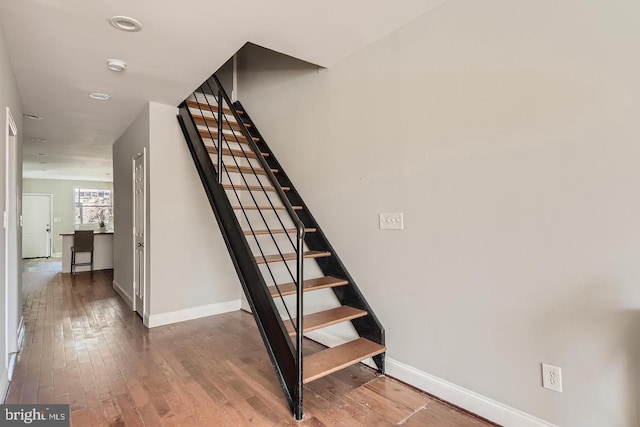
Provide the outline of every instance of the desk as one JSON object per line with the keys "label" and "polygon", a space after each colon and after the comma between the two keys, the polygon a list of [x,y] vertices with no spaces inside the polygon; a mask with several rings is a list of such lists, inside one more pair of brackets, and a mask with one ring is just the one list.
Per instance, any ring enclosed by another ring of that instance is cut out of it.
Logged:
{"label": "desk", "polygon": [[[94,270],[113,269],[113,231],[99,231],[94,233]],[[61,233],[62,239],[62,273],[71,273],[71,249],[74,239],[74,233]],[[76,262],[90,262],[90,253],[76,253]],[[90,266],[76,266],[76,272],[90,271]]]}

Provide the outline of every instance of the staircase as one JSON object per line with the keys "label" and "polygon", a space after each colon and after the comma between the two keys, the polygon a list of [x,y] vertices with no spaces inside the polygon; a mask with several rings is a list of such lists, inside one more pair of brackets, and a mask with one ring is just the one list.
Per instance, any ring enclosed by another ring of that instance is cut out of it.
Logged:
{"label": "staircase", "polygon": [[[179,106],[179,122],[255,319],[285,396],[295,418],[300,421],[303,416],[303,385],[371,357],[379,372],[384,375],[384,330],[297,191],[241,104],[231,102],[215,74]],[[304,334],[348,321],[360,338],[311,354],[303,353]],[[304,313],[305,293],[331,290],[337,302],[335,307],[315,313]]]}

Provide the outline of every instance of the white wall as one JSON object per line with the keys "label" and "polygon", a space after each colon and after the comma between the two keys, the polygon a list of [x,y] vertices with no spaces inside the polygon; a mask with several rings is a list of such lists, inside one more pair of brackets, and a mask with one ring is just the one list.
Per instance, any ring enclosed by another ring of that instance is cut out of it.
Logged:
{"label": "white wall", "polygon": [[[113,145],[112,151],[113,159],[113,176],[115,229],[114,236],[114,284],[120,292],[124,293],[131,303],[133,296],[133,197],[132,179],[133,175],[132,158],[149,148],[149,108],[147,104],[129,127]],[[152,186],[148,179],[150,170],[146,169],[147,189]],[[147,261],[151,255],[152,248],[146,247]],[[148,311],[148,298],[145,302],[147,313]],[[149,214],[147,199],[147,225]]]}
{"label": "white wall", "polygon": [[[428,374],[561,426],[637,426],[640,422],[640,221],[640,57],[636,54],[640,37],[640,3],[631,0],[582,2],[578,0],[529,2],[452,0],[327,70],[318,70],[251,46],[240,54],[239,97],[285,168],[385,326],[390,360],[408,365],[426,379]],[[541,361],[563,368],[564,394],[541,388]],[[378,212],[405,212],[405,231],[378,231]]]}
{"label": "white wall", "polygon": [[[0,26],[0,127],[2,146],[0,150],[0,201],[1,207],[0,212],[4,212],[7,208],[5,204],[6,196],[5,192],[6,180],[5,136],[6,128],[6,107],[10,108],[14,120],[18,129],[16,158],[17,162],[16,180],[16,194],[21,194],[21,182],[19,178],[21,174],[22,152],[21,147],[23,124],[23,108],[8,55],[3,31]],[[4,279],[2,279],[0,293],[0,306],[2,310],[0,317],[0,396],[4,397],[7,387],[8,349],[6,345],[5,302],[5,287]],[[17,288],[18,297],[16,307],[10,307],[10,313],[15,313],[18,319],[13,319],[18,322],[21,315],[21,274],[13,279],[17,282],[10,285],[13,289]],[[6,230],[0,227],[0,254],[0,277],[4,278],[7,265],[5,265],[5,250],[4,243]],[[12,230],[17,237],[17,247],[13,249],[19,254],[21,250],[21,232],[17,226],[18,230]],[[21,212],[21,201],[16,199],[18,212]],[[18,257],[12,256],[16,264],[18,264]],[[11,348],[17,343],[9,343]],[[16,270],[18,265],[13,265]]]}
{"label": "white wall", "polygon": [[147,199],[148,227],[147,231],[148,283],[146,324],[151,327],[239,309],[241,288],[230,258],[176,118],[177,108],[152,102],[118,141],[114,144],[114,188],[117,223],[114,277],[119,285],[131,292],[133,268],[132,263],[131,158],[143,146],[147,145]]}
{"label": "white wall", "polygon": [[52,231],[53,253],[61,253],[62,249],[62,242],[61,233],[66,233],[73,232],[75,228],[74,214],[74,188],[91,188],[112,189],[114,185],[110,182],[88,181],[56,180],[47,179],[23,179],[23,193],[32,193],[53,194],[53,218],[60,218],[60,222],[54,221]]}
{"label": "white wall", "polygon": [[177,111],[175,107],[150,102],[150,181],[153,185],[150,194],[150,243],[153,249],[153,255],[151,259],[152,283],[151,315],[157,320],[149,319],[156,324],[164,323],[168,320],[184,320],[196,316],[239,309],[241,287],[211,208],[176,118]]}

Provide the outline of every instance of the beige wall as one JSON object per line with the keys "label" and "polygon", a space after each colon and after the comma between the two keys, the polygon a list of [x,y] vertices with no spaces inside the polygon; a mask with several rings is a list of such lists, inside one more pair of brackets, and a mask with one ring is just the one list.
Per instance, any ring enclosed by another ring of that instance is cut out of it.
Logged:
{"label": "beige wall", "polygon": [[[637,426],[640,391],[640,143],[640,57],[636,54],[640,37],[639,2],[538,1],[534,2],[452,0],[327,70],[318,70],[251,47],[240,55],[239,96],[385,326],[389,358],[555,424],[566,426]],[[541,361],[563,368],[564,394],[541,388]],[[377,224],[379,212],[405,212],[405,231],[380,231]]]}
{"label": "beige wall", "polygon": [[153,185],[150,194],[150,234],[154,255],[151,259],[151,270],[154,274],[153,287],[152,315],[228,303],[239,305],[241,287],[222,236],[176,118],[177,108],[152,102],[150,106],[151,118],[150,178]]}
{"label": "beige wall", "polygon": [[[133,157],[144,152],[149,146],[149,109],[148,104],[139,114],[129,127],[118,139],[113,145],[112,152],[113,157],[114,195],[114,209],[116,220],[116,227],[117,231],[114,235],[114,281],[120,292],[124,292],[131,303],[133,296],[133,198],[132,184],[133,168],[132,163]],[[147,192],[151,186],[148,179],[149,173],[148,167],[146,171],[147,181]],[[152,247],[146,247],[148,260],[152,251]],[[147,211],[147,225],[149,216],[148,199],[146,203]],[[145,303],[147,313],[149,308],[147,299]]]}
{"label": "beige wall", "polygon": [[[21,210],[21,201],[18,196],[21,192],[21,147],[23,136],[23,107],[6,47],[4,33],[0,26],[0,127],[2,146],[0,150],[0,198],[1,212],[15,209],[15,219]],[[21,315],[21,275],[19,271],[19,256],[17,256],[21,251],[21,229],[17,225],[6,231],[4,227],[0,227],[0,271],[2,275],[0,294],[0,313],[0,359],[0,393],[4,394],[7,386],[8,360],[7,356],[8,352],[6,331],[7,325],[5,317],[6,313],[13,317],[13,322],[19,323]],[[17,127],[18,132],[15,144],[16,174],[9,182],[16,182],[16,188],[10,191],[15,191],[17,206],[6,206],[6,138],[7,125],[6,120],[6,110],[8,106]],[[9,233],[10,238],[14,241],[14,247],[9,250],[9,262],[13,267],[14,276],[10,276],[9,291],[17,294],[17,303],[10,307],[6,307],[5,293],[7,284],[4,279],[6,268],[7,270],[5,247],[4,243],[6,238],[5,233]],[[10,309],[5,313],[5,307]],[[10,346],[16,346],[14,341]]]}
{"label": "beige wall", "polygon": [[131,223],[122,224],[121,217],[131,218],[131,158],[141,146],[147,146],[147,211],[148,215],[147,242],[148,273],[147,324],[152,326],[184,320],[239,308],[241,288],[230,258],[176,118],[177,108],[152,102],[143,113],[114,145],[114,179],[116,198],[117,232],[115,265],[116,280],[121,287],[131,291],[132,266]]}
{"label": "beige wall", "polygon": [[[112,189],[114,185],[110,182],[88,181],[56,180],[41,179],[23,179],[23,193],[30,193],[53,194],[53,213],[54,221],[52,230],[53,254],[59,254],[62,250],[62,240],[60,234],[65,233],[73,232],[75,228],[74,215],[74,188],[89,188]],[[59,218],[61,222],[55,222],[55,218]]]}

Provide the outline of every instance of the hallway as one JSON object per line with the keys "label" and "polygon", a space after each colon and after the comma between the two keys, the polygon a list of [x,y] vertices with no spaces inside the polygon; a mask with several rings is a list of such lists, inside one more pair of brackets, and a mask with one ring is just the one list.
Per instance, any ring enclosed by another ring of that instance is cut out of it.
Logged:
{"label": "hallway", "polygon": [[65,403],[70,405],[72,426],[230,426],[255,425],[264,426],[301,425],[380,426],[402,424],[408,426],[482,427],[492,425],[468,415],[388,378],[377,378],[369,368],[358,365],[313,383],[305,389],[306,408],[304,421],[298,424],[292,419],[251,316],[244,312],[235,312],[148,330],[111,288],[112,271],[102,271],[91,274],[63,275],[53,269],[24,274],[26,334],[6,403]]}

